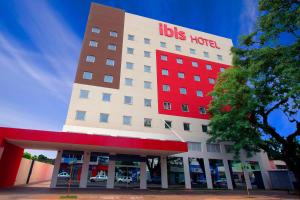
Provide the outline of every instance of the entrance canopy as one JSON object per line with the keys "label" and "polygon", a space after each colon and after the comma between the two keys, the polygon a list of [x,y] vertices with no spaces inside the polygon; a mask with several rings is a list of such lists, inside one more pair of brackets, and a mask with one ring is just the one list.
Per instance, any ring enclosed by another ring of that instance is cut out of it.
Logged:
{"label": "entrance canopy", "polygon": [[89,134],[82,133],[62,132],[38,130],[11,128],[0,127],[0,148],[4,143],[4,141],[22,148],[36,149],[59,150],[65,149],[74,150],[86,150],[111,153],[116,154],[122,153],[123,154],[148,155],[169,155],[186,152],[188,151],[187,143],[178,141],[167,140],[147,139],[123,137],[119,137],[103,135]]}

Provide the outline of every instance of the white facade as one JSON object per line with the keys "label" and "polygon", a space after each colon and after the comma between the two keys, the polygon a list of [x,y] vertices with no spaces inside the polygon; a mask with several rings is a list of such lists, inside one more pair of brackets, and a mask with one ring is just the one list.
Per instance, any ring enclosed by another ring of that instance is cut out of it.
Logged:
{"label": "white facade", "polygon": [[[209,137],[202,129],[202,125],[208,125],[209,121],[204,119],[158,114],[158,98],[156,50],[161,50],[182,55],[229,65],[231,65],[232,58],[230,54],[230,50],[233,42],[229,39],[206,33],[182,27],[176,26],[179,30],[184,31],[187,35],[187,40],[181,40],[174,37],[168,37],[159,34],[159,23],[167,24],[168,27],[175,27],[175,25],[127,13],[125,13],[125,18],[120,79],[120,89],[114,89],[103,87],[74,83],[67,118],[63,131],[129,137],[166,140],[177,140],[192,143],[201,143],[201,149],[172,156],[183,157],[185,180],[185,188],[191,188],[188,158],[202,158],[204,161],[208,188],[213,188],[210,174],[209,159],[218,159],[223,161],[227,180],[227,185],[229,189],[233,189],[227,160],[233,160],[233,154],[226,153],[224,143],[220,144],[220,152],[207,152],[206,142]],[[257,161],[260,166],[263,177],[265,188],[269,188],[269,183],[267,173],[269,169],[268,156],[264,153],[259,153],[250,158],[246,158],[245,154],[240,155],[242,162],[251,161]],[[188,38],[190,34],[216,41],[220,49],[210,47],[193,43]],[[167,166],[164,156],[162,159],[161,165],[162,171],[162,187],[167,188],[168,186],[166,174]],[[141,189],[147,188],[145,169],[146,165],[142,161],[141,166]],[[115,161],[110,161],[108,173],[110,177],[114,175]],[[76,111],[85,111],[84,120],[76,120]],[[100,122],[100,113],[109,114],[108,122]],[[131,116],[131,125],[123,125],[123,116]],[[124,96],[132,96],[132,105],[124,104]],[[151,127],[144,127],[144,117],[152,120]],[[88,98],[80,98],[80,90],[88,90]],[[102,93],[111,94],[110,101],[102,101]],[[166,129],[164,120],[168,120],[172,121],[172,129]],[[109,178],[107,184],[107,188],[114,188],[114,183],[111,177]],[[190,123],[190,130],[186,132],[183,128],[183,122]],[[86,180],[87,166],[84,166],[81,177]],[[151,99],[151,107],[144,106],[144,99]],[[151,82],[151,89],[144,88],[144,81]],[[132,86],[126,85],[125,81],[126,78],[132,79]],[[246,173],[245,178],[248,188],[252,188]],[[127,62],[133,63],[133,69],[127,69]],[[86,187],[86,182],[80,181],[80,187]],[[133,54],[128,54],[128,47],[133,49]],[[161,47],[161,42],[165,43],[166,47]],[[53,176],[53,180],[58,172],[57,169]],[[145,72],[144,66],[148,66],[150,66],[151,70],[147,67]],[[55,187],[55,180],[51,185]],[[150,57],[144,57],[149,55],[150,51]],[[85,152],[86,155],[91,152]]]}

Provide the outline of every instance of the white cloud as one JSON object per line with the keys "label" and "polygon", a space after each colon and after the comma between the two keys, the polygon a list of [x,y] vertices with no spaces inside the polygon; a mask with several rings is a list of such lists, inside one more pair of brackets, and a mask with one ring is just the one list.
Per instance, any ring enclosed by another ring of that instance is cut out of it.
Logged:
{"label": "white cloud", "polygon": [[[46,104],[35,105],[23,101],[20,92],[29,96],[26,100],[33,98],[40,98],[40,102],[53,102],[53,108],[59,103],[65,105],[68,103],[71,88],[74,78],[81,45],[81,40],[58,13],[45,1],[17,1],[12,3],[16,12],[15,20],[17,21],[17,27],[13,31],[22,31],[26,37],[26,41],[15,32],[13,32],[6,27],[4,21],[0,22],[1,27],[0,38],[0,90],[3,92],[0,100],[0,126],[6,126],[43,129],[56,130],[63,122],[57,121],[53,121],[53,116],[49,118],[48,113],[41,115],[42,106]],[[60,113],[60,115],[66,115],[66,113]],[[38,112],[29,112],[31,110]],[[53,111],[53,113],[62,111]]]}
{"label": "white cloud", "polygon": [[250,33],[254,30],[256,23],[258,15],[258,4],[257,0],[243,0],[242,5],[242,10],[240,16],[240,34],[241,34],[245,35]]}

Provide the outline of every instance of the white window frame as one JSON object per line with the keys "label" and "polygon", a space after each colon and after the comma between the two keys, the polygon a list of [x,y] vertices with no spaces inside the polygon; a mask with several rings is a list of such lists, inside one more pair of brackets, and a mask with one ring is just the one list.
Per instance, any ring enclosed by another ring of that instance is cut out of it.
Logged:
{"label": "white window frame", "polygon": [[115,65],[115,60],[113,59],[107,58],[106,61],[106,65],[109,66],[114,67]]}
{"label": "white window frame", "polygon": [[[104,75],[103,80],[103,82],[108,83],[113,83],[113,78],[115,78],[111,75]],[[109,78],[109,80],[106,79]],[[111,80],[111,81],[110,82],[110,80]]]}
{"label": "white window frame", "polygon": [[118,33],[115,31],[110,31],[110,37],[118,38],[116,37],[118,37]]}
{"label": "white window frame", "polygon": [[116,51],[117,47],[117,45],[115,44],[108,44],[107,49],[111,51]]}
{"label": "white window frame", "polygon": [[[94,73],[85,71],[84,73],[83,71],[83,79],[86,80],[92,80],[93,76],[93,74]],[[89,77],[85,77],[89,75],[90,75]]]}
{"label": "white window frame", "polygon": [[181,58],[176,58],[176,63],[179,64],[183,64],[183,59]]}
{"label": "white window frame", "polygon": [[91,63],[95,63],[96,59],[96,57],[92,55],[87,55],[86,58],[86,62]]}

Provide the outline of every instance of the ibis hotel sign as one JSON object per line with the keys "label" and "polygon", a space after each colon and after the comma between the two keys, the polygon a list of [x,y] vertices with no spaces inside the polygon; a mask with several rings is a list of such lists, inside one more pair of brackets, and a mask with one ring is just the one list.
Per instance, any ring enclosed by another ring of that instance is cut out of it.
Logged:
{"label": "ibis hotel sign", "polygon": [[220,49],[216,41],[212,40],[199,36],[190,34],[188,38],[186,32],[183,31],[178,29],[176,26],[172,27],[168,26],[167,24],[159,23],[159,31],[160,35],[161,35],[169,37],[175,37],[175,39],[184,40],[184,41],[188,39],[191,43],[195,43],[201,45],[213,48]]}

